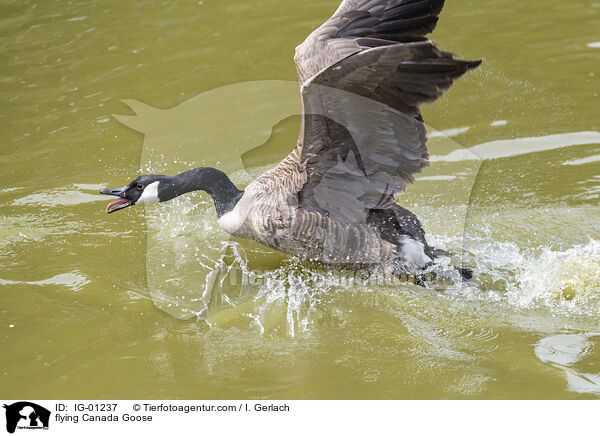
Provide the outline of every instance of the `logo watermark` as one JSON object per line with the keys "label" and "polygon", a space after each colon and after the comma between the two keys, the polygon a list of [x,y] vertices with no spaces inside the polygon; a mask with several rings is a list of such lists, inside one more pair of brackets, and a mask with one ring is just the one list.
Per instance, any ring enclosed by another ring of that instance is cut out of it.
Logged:
{"label": "logo watermark", "polygon": [[16,429],[23,430],[33,430],[42,429],[47,430],[49,427],[49,423],[51,412],[47,409],[35,403],[24,401],[20,401],[9,405],[4,404],[6,419],[6,429],[8,433],[14,433]]}
{"label": "logo watermark", "polygon": [[[301,124],[302,108],[296,81],[267,80],[237,83],[204,92],[170,109],[159,109],[134,100],[124,100],[136,115],[116,115],[117,120],[144,135],[140,164],[140,174],[154,173],[172,175],[200,166],[215,167],[227,173],[237,186],[246,186],[262,173],[278,164],[295,146]],[[421,141],[426,132],[412,118],[371,99],[341,90],[318,85],[305,99],[305,113],[331,120],[355,145],[345,154],[332,156],[312,190],[314,207],[331,217],[341,219],[350,213],[353,221],[367,225],[368,216],[363,211],[371,208],[388,207],[394,199],[392,194],[406,187],[408,181],[388,175],[384,166],[403,162],[397,147],[379,147],[385,142],[408,141],[403,147],[414,141]],[[273,279],[265,269],[244,266],[223,278],[223,258],[228,256],[220,242],[233,239],[216,226],[211,202],[189,202],[189,196],[156,206],[146,206],[147,238],[146,272],[149,292],[158,307],[176,317],[190,317],[179,309],[184,298],[191,312],[201,311],[202,302],[220,288],[240,286],[259,287],[270,285]],[[451,139],[452,135],[427,127],[431,141],[444,154],[457,152],[468,157],[451,163],[460,174],[460,181],[452,192],[452,213],[444,216],[447,226],[462,239],[472,190],[482,160]],[[373,273],[356,264],[353,271],[333,274],[327,281],[345,286],[356,284],[400,286],[409,282],[434,283],[436,288],[442,286],[434,274],[397,271],[389,274]],[[358,130],[352,125],[361,112],[383,114],[387,122],[382,144],[372,144],[381,134],[377,123],[363,123]],[[324,254],[329,263],[342,265],[348,256],[325,244],[330,251]],[[346,102],[345,106],[335,109],[319,103],[328,100]],[[398,129],[408,132],[408,137],[401,138],[391,133]],[[423,177],[435,183],[436,175]],[[252,206],[244,212],[256,213]],[[243,252],[238,258],[247,259]],[[290,208],[287,215],[294,216]]]}

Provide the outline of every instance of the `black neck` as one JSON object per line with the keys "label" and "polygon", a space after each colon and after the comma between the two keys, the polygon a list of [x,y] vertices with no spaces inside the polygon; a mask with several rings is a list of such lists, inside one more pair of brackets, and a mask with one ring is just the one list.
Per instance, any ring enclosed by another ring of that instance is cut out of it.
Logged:
{"label": "black neck", "polygon": [[212,196],[218,218],[234,209],[244,192],[237,189],[225,173],[214,168],[206,167],[198,167],[169,178],[171,182],[170,184],[174,190],[173,197],[179,196],[188,192],[199,190],[205,191]]}

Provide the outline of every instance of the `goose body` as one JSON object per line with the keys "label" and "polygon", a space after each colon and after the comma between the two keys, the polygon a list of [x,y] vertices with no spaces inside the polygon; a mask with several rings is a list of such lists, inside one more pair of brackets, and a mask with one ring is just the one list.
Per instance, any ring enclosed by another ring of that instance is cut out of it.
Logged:
{"label": "goose body", "polygon": [[379,234],[365,223],[359,223],[350,225],[336,221],[318,212],[308,211],[299,204],[298,195],[305,183],[305,173],[301,168],[298,153],[293,153],[275,168],[265,173],[247,186],[243,195],[232,210],[217,220],[221,228],[234,236],[253,240],[267,246],[308,260],[340,265],[380,265],[383,258],[392,261],[396,252],[396,246],[381,239]]}
{"label": "goose body", "polygon": [[219,227],[234,236],[254,240],[264,245],[308,260],[344,266],[374,266],[417,270],[426,266],[436,257],[447,253],[429,246],[418,218],[411,212],[394,203],[394,196],[414,181],[413,175],[428,165],[425,127],[418,107],[423,103],[435,101],[459,77],[481,63],[453,59],[451,54],[440,51],[424,36],[435,28],[444,0],[344,0],[331,18],[307,37],[296,49],[295,54],[303,111],[300,133],[296,146],[284,160],[249,184],[243,191],[238,190],[224,173],[212,168],[197,168],[173,177],[153,175],[139,177],[123,188],[101,192],[119,197],[106,208],[108,212],[144,202],[165,201],[193,190],[206,190],[214,199]]}

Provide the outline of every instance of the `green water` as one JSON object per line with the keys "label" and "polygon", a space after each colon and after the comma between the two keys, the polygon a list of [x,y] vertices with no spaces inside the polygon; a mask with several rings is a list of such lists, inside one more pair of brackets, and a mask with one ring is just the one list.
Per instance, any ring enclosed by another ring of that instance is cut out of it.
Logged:
{"label": "green water", "polygon": [[[445,289],[361,284],[319,283],[327,272],[247,242],[232,240],[219,230],[207,196],[198,193],[166,204],[130,208],[107,216],[99,189],[124,185],[140,173],[140,168],[172,172],[192,166],[215,165],[228,170],[242,186],[292,148],[298,130],[293,48],[337,8],[337,1],[270,1],[81,2],[0,1],[0,120],[3,138],[0,147],[0,396],[4,398],[503,398],[597,398],[600,393],[600,85],[600,4],[593,1],[448,1],[433,37],[441,48],[471,59],[484,58],[482,67],[462,78],[443,99],[423,109],[431,135],[432,166],[397,200],[420,215],[432,243],[463,254],[463,260],[475,268],[476,279],[469,284],[453,283]],[[220,270],[223,285],[208,286],[205,278],[222,265],[235,265],[275,277],[274,282],[235,283]]]}

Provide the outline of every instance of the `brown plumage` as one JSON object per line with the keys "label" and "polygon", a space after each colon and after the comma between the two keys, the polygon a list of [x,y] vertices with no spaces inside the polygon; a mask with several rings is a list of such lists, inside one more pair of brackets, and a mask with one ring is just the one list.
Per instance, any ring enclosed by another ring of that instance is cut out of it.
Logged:
{"label": "brown plumage", "polygon": [[440,51],[424,36],[434,28],[444,0],[345,0],[331,18],[312,33],[296,50],[295,59],[301,91],[303,113],[301,129],[296,149],[275,168],[265,173],[248,186],[234,210],[218,219],[222,226],[231,233],[304,258],[332,264],[390,265],[397,261],[421,267],[443,251],[428,247],[421,225],[414,214],[393,204],[393,195],[414,181],[413,176],[428,164],[425,129],[419,109],[421,103],[434,101],[460,76],[481,63],[455,60],[451,54]]}

